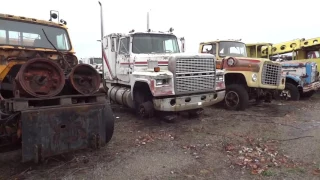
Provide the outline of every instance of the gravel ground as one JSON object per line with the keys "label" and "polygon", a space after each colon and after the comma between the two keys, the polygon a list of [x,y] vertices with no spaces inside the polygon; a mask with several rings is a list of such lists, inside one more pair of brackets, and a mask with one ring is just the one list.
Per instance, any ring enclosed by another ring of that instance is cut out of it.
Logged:
{"label": "gravel ground", "polygon": [[116,117],[115,132],[113,138],[107,146],[97,151],[84,150],[48,159],[46,163],[39,165],[29,163],[24,165],[14,161],[0,164],[0,179],[63,179],[67,180],[76,179],[96,179],[125,180],[130,179],[134,180],[169,179],[181,180],[190,179],[311,179],[320,179],[320,95],[316,94],[308,100],[302,100],[298,102],[283,102],[277,101],[259,106],[251,106],[247,111],[227,111],[216,106],[205,108],[203,114],[196,118],[181,116],[173,123],[168,123],[155,119],[142,120],[138,119],[126,109],[119,106],[112,107]]}

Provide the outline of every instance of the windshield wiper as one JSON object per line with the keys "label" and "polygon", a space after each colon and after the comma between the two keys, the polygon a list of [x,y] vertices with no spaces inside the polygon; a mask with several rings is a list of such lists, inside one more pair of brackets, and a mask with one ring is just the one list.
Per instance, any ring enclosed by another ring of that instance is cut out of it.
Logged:
{"label": "windshield wiper", "polygon": [[47,35],[42,27],[42,30],[47,40],[52,46],[61,56],[65,63],[67,64],[68,68],[72,68],[71,67],[70,65],[64,57],[64,56],[54,45],[49,39],[47,36]]}

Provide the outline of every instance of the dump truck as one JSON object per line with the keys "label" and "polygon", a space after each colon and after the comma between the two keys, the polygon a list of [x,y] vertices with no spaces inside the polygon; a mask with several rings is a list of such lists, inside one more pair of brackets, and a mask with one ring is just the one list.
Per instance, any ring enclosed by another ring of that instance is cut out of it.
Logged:
{"label": "dump truck", "polygon": [[286,78],[285,88],[279,95],[281,99],[288,100],[298,101],[301,97],[308,98],[312,96],[320,87],[320,83],[318,66],[315,61],[317,57],[317,52],[316,47],[320,48],[320,44],[314,43],[314,39],[309,40],[310,42],[304,40],[296,39],[297,40],[287,41],[288,42],[274,44],[270,43],[254,43],[246,44],[248,56],[254,58],[256,57],[267,58],[271,60],[278,61],[282,64],[283,71],[282,69],[283,74]]}
{"label": "dump truck", "polygon": [[266,102],[271,102],[277,95],[279,90],[283,90],[285,87],[285,77],[281,75],[282,68],[281,64],[277,62],[273,62],[265,58],[250,58],[248,57],[245,44],[239,40],[227,39],[229,40],[218,40],[205,42],[201,42],[199,46],[199,53],[212,54],[217,58],[217,68],[224,69],[225,71],[225,76],[226,94],[224,100],[225,107],[230,110],[245,110],[248,106],[250,100],[254,99],[260,104],[263,100]]}
{"label": "dump truck", "polygon": [[110,105],[104,93],[97,93],[100,85],[100,77],[98,73],[91,65],[79,64],[72,45],[65,20],[59,18],[59,12],[50,10],[50,20],[45,20],[5,14],[0,14],[0,118],[0,152],[5,154],[14,151],[21,151],[21,162],[33,161],[39,163],[48,157],[84,148],[99,148],[107,144],[113,136],[114,118]]}
{"label": "dump truck", "polygon": [[[154,116],[158,112],[161,114],[175,114],[178,112],[186,112],[193,116],[201,112],[203,107],[210,106],[223,100],[225,94],[224,77],[224,71],[216,69],[214,56],[209,54],[188,54],[180,51],[178,39],[173,33],[173,27],[166,31],[153,31],[147,26],[147,31],[136,32],[132,29],[128,34],[122,33],[111,33],[104,36],[102,5],[99,1],[101,14],[101,34],[103,65],[104,86],[108,93],[108,98],[114,102],[128,107],[136,111],[137,115],[143,118],[149,118]],[[184,48],[184,38],[180,38],[182,45],[182,51]]]}

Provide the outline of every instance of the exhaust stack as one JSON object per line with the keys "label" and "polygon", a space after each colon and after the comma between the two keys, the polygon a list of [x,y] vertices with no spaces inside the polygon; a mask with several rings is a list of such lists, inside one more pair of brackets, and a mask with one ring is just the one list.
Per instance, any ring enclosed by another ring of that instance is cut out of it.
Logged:
{"label": "exhaust stack", "polygon": [[[108,73],[107,73],[109,77],[110,80],[113,80],[113,77],[111,69],[106,55],[104,51],[103,45],[104,31],[103,13],[103,11],[102,4],[99,0],[98,2],[100,6],[100,13],[101,29],[101,39],[100,37],[102,57],[103,61],[105,61],[106,65],[107,65]],[[105,72],[105,69],[103,64],[102,67],[103,72]],[[103,74],[102,79],[104,79],[104,75]]]}

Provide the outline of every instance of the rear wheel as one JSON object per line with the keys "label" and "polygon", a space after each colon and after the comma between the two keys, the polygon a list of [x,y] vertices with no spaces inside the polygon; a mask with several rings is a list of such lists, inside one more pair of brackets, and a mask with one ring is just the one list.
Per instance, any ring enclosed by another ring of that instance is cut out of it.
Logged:
{"label": "rear wheel", "polygon": [[248,106],[249,100],[249,96],[247,91],[243,85],[239,84],[232,84],[226,87],[226,93],[224,101],[226,108],[230,110],[245,110]]}

